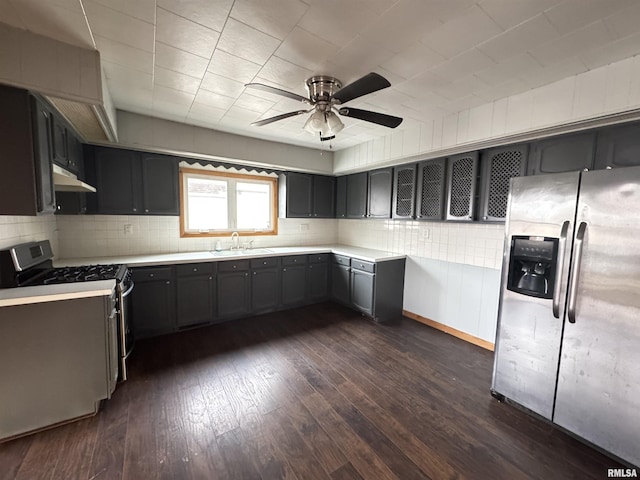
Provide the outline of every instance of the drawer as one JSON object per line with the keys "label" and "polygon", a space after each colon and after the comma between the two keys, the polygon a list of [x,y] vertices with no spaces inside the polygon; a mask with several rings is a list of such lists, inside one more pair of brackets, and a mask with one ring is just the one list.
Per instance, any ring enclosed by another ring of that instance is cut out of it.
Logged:
{"label": "drawer", "polygon": [[215,263],[209,262],[205,262],[203,263],[181,264],[176,267],[177,271],[177,275],[180,277],[196,275],[209,275],[215,273]]}
{"label": "drawer", "polygon": [[232,261],[225,261],[219,262],[218,267],[218,272],[230,272],[237,271],[248,270],[250,265],[250,260],[234,260]]}
{"label": "drawer", "polygon": [[346,266],[350,266],[351,259],[348,257],[340,255],[335,255],[334,253],[333,258],[333,262],[342,265]]}
{"label": "drawer", "polygon": [[267,257],[265,258],[256,258],[250,260],[250,265],[252,269],[261,268],[275,267],[279,265],[279,257]]}
{"label": "drawer", "polygon": [[288,256],[282,257],[282,266],[305,265],[307,262],[307,255],[296,255],[292,256]]}
{"label": "drawer", "polygon": [[318,254],[308,255],[308,259],[309,263],[315,264],[318,263],[327,263],[329,258],[329,254],[328,253],[324,253],[322,254]]}
{"label": "drawer", "polygon": [[171,280],[174,275],[174,271],[173,267],[150,267],[146,268],[134,268],[133,270],[132,277],[134,282],[140,282],[162,280]]}
{"label": "drawer", "polygon": [[355,259],[351,259],[351,265],[352,269],[355,269],[364,271],[372,273],[375,273],[375,263],[368,262],[363,260]]}

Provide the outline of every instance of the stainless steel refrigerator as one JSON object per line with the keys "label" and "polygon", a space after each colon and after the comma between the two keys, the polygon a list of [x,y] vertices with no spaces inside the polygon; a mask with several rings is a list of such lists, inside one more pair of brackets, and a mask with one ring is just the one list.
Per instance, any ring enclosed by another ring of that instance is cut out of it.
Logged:
{"label": "stainless steel refrigerator", "polygon": [[633,465],[640,465],[640,166],[618,169],[516,178],[512,180],[509,200],[492,390],[495,396],[508,398]]}

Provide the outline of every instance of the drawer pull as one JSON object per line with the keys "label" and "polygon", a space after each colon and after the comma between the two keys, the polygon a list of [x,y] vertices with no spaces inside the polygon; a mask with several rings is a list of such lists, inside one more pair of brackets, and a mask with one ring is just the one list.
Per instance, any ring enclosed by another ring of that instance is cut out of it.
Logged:
{"label": "drawer pull", "polygon": [[199,270],[197,268],[193,268],[193,271],[196,272]]}
{"label": "drawer pull", "polygon": [[150,272],[149,277],[153,278],[155,276],[153,275],[155,274],[151,273]]}
{"label": "drawer pull", "polygon": [[236,269],[237,267],[237,265],[233,265],[233,268]]}
{"label": "drawer pull", "polygon": [[263,265],[267,265],[267,261],[263,261]]}

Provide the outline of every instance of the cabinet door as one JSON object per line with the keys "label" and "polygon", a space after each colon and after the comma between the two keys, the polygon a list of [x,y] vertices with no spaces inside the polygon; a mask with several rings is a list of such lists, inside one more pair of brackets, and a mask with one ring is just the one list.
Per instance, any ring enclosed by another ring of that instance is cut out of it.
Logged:
{"label": "cabinet door", "polygon": [[187,327],[195,325],[208,323],[212,321],[214,316],[215,279],[212,273],[208,275],[201,275],[178,278],[177,283],[177,321],[178,327]]}
{"label": "cabinet door", "polygon": [[342,265],[334,262],[331,267],[331,296],[334,300],[347,305],[350,303],[350,267],[346,265]]}
{"label": "cabinet door", "polygon": [[575,171],[586,169],[592,169],[594,164],[595,146],[596,132],[586,132],[581,134],[564,135],[539,141],[532,144],[528,170],[528,175],[534,175]]}
{"label": "cabinet door", "polygon": [[78,138],[73,135],[70,131],[67,131],[67,151],[68,155],[67,162],[67,169],[72,173],[76,174],[79,179],[84,179],[84,166],[83,149],[82,144]]}
{"label": "cabinet door", "polygon": [[250,284],[249,271],[236,271],[238,272],[219,273],[217,279],[217,320],[224,320],[246,316],[251,312]]}
{"label": "cabinet door", "polygon": [[85,214],[87,211],[87,199],[85,193],[75,192],[57,192],[55,197],[56,201],[56,214],[76,215],[81,214]]}
{"label": "cabinet door", "polygon": [[346,218],[347,214],[347,176],[341,176],[336,179],[336,218]]}
{"label": "cabinet door", "polygon": [[313,216],[319,218],[335,218],[335,193],[336,181],[335,177],[315,175],[313,178]]}
{"label": "cabinet door", "polygon": [[526,167],[528,144],[497,148],[484,151],[482,155],[482,200],[479,218],[485,221],[504,221],[506,216],[507,203],[511,178],[524,176],[526,172]]}
{"label": "cabinet door", "polygon": [[420,220],[442,220],[443,216],[445,200],[446,162],[446,158],[424,161],[418,164],[417,181],[417,197],[416,218]]}
{"label": "cabinet door", "polygon": [[306,289],[307,283],[306,279],[307,273],[307,269],[306,265],[294,265],[292,266],[287,266],[282,268],[281,280],[282,288],[282,305],[285,307],[289,307],[304,304],[307,297]]}
{"label": "cabinet door", "polygon": [[351,281],[350,296],[351,304],[360,311],[369,315],[373,315],[374,294],[375,282],[375,274],[351,268]]}
{"label": "cabinet door", "polygon": [[287,218],[306,218],[312,216],[312,207],[313,197],[312,193],[313,185],[313,175],[297,173],[288,173],[286,176],[286,214]]}
{"label": "cabinet door", "polygon": [[473,219],[476,201],[478,166],[479,159],[478,152],[473,152],[452,156],[448,158],[448,176],[447,174],[448,186],[446,220],[463,221],[472,221]]}
{"label": "cabinet door", "polygon": [[315,302],[323,300],[327,297],[328,293],[329,277],[329,271],[328,262],[323,263],[317,263],[309,265],[308,269],[309,291],[309,299]]}
{"label": "cabinet door", "polygon": [[175,303],[175,286],[173,281],[169,279],[164,279],[155,281],[137,282],[132,293],[132,308],[134,333],[136,338],[140,338],[150,336],[167,333],[174,331],[176,326]]}
{"label": "cabinet door", "polygon": [[368,179],[368,217],[375,218],[391,218],[391,205],[393,181],[393,168],[386,168],[369,172]]}
{"label": "cabinet door", "polygon": [[67,137],[68,133],[66,128],[62,122],[57,117],[53,116],[51,124],[52,124],[52,145],[53,161],[64,168],[67,168],[68,159],[67,142]]}
{"label": "cabinet door", "polygon": [[32,99],[35,129],[34,135],[35,155],[37,204],[37,209],[39,213],[49,213],[54,212],[56,208],[55,201],[55,194],[52,173],[52,150],[51,129],[52,115],[46,110],[34,99]]}
{"label": "cabinet door", "polygon": [[347,218],[365,218],[367,213],[367,190],[368,174],[365,172],[355,174],[347,176]]}
{"label": "cabinet door", "polygon": [[598,132],[595,162],[594,168],[598,169],[623,167],[640,165],[640,123],[634,123],[634,124],[618,126],[605,129]]}
{"label": "cabinet door", "polygon": [[253,270],[251,276],[251,299],[252,313],[262,313],[276,310],[278,308],[280,299],[280,293],[279,268],[262,268]]}
{"label": "cabinet door", "polygon": [[416,164],[396,167],[394,171],[393,192],[393,210],[392,214],[393,218],[406,219],[413,218],[415,211],[415,202],[416,172]]}
{"label": "cabinet door", "polygon": [[178,184],[178,162],[176,158],[170,156],[146,154],[143,153],[140,158],[142,175],[143,211],[138,213],[165,215],[179,215]]}
{"label": "cabinet door", "polygon": [[139,156],[137,152],[122,149],[102,148],[97,147],[94,152],[94,160],[95,164],[97,213],[106,214],[139,214],[141,207],[138,197],[140,181]]}

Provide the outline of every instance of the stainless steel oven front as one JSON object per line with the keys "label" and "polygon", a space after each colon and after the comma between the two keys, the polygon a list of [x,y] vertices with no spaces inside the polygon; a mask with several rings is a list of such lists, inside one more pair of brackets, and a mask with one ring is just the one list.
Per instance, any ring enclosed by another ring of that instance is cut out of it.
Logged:
{"label": "stainless steel oven front", "polygon": [[131,272],[128,270],[123,279],[119,282],[117,287],[118,295],[118,320],[119,342],[119,354],[120,360],[119,381],[126,381],[128,376],[127,367],[127,360],[133,349],[134,341],[131,309],[131,297],[134,287],[134,283],[131,277]]}

